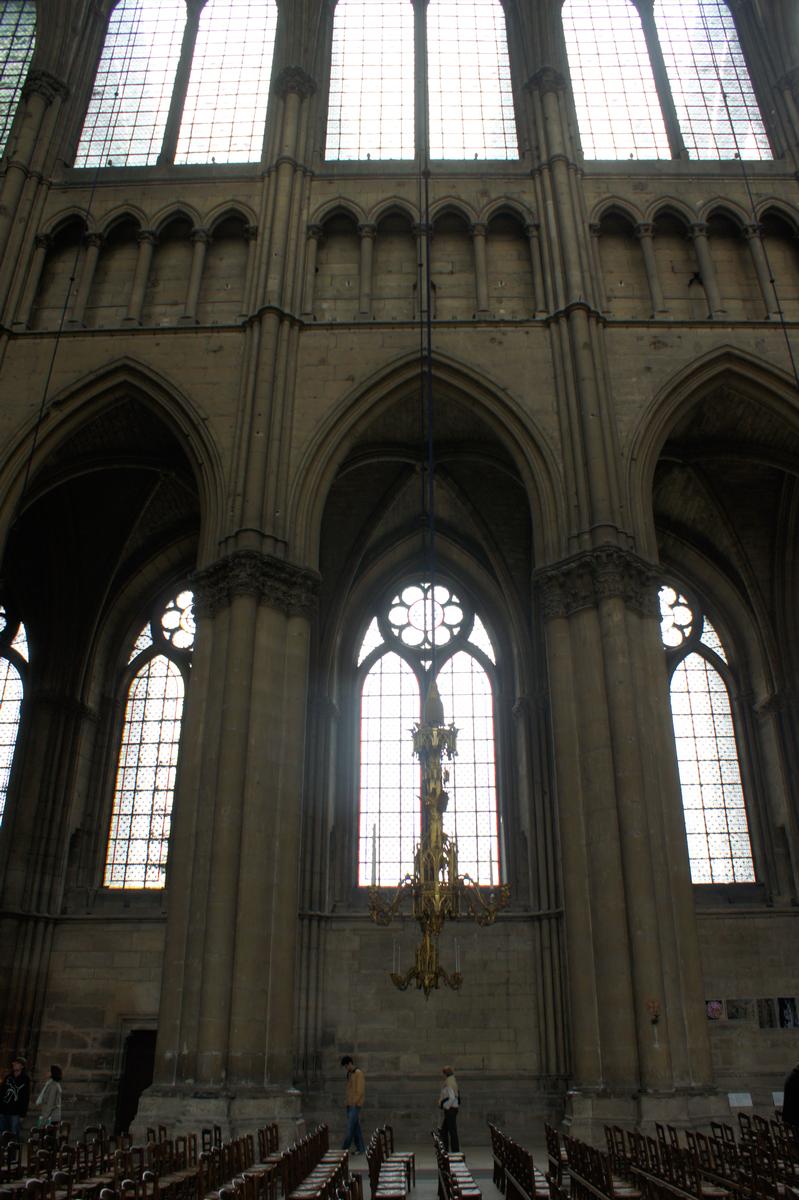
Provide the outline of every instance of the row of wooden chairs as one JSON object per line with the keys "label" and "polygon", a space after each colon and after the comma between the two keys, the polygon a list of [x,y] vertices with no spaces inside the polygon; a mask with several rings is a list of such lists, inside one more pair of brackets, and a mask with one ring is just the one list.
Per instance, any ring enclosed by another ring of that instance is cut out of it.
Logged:
{"label": "row of wooden chairs", "polygon": [[411,1187],[411,1171],[415,1181],[415,1160],[413,1154],[405,1155],[394,1152],[393,1131],[390,1126],[383,1126],[373,1131],[366,1146],[366,1156],[372,1200],[405,1200]]}
{"label": "row of wooden chairs", "polygon": [[438,1200],[481,1200],[482,1194],[474,1179],[472,1174],[466,1163],[464,1153],[445,1150],[438,1131],[434,1130],[432,1136],[437,1165],[437,1174],[438,1178],[437,1189]]}
{"label": "row of wooden chairs", "polygon": [[489,1121],[493,1161],[493,1182],[508,1200],[549,1200],[550,1194],[549,1184],[544,1174],[535,1166],[532,1153],[512,1140]]}

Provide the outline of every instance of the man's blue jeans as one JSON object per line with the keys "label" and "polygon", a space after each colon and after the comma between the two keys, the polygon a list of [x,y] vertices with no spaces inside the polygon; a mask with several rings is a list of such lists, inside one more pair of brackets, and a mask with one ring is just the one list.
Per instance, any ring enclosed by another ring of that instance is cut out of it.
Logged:
{"label": "man's blue jeans", "polygon": [[360,1108],[357,1106],[347,1106],[347,1129],[341,1149],[348,1149],[354,1140],[355,1150],[359,1153],[364,1153],[364,1145],[363,1136],[360,1124]]}
{"label": "man's blue jeans", "polygon": [[0,1132],[10,1131],[16,1139],[20,1138],[22,1117],[15,1114],[0,1114]]}

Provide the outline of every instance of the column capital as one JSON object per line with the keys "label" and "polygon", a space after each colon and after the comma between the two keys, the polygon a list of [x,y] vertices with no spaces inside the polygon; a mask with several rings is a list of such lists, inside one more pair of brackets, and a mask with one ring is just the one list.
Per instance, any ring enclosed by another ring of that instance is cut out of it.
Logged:
{"label": "column capital", "polygon": [[536,571],[534,576],[543,615],[547,619],[569,616],[580,609],[595,607],[604,599],[619,598],[630,608],[646,616],[659,616],[657,588],[661,572],[657,566],[642,559],[633,553],[614,546],[605,546],[581,553]]}
{"label": "column capital", "polygon": [[66,84],[55,76],[48,72],[40,69],[30,70],[22,89],[22,98],[26,99],[33,94],[37,94],[43,97],[49,106],[57,96],[63,99],[69,95],[69,90]]}
{"label": "column capital", "polygon": [[654,225],[650,222],[640,222],[634,226],[634,234],[639,240],[645,238],[652,238],[654,231]]}
{"label": "column capital", "polygon": [[37,249],[47,250],[52,245],[53,239],[53,235],[49,233],[40,233],[35,235],[34,240],[34,247]]}
{"label": "column capital", "polygon": [[376,225],[369,223],[361,223],[357,226],[359,237],[374,240],[376,236]]}
{"label": "column capital", "polygon": [[140,230],[137,236],[137,242],[140,244],[146,244],[157,245],[159,239],[157,233],[153,230]]}
{"label": "column capital", "polygon": [[486,237],[486,224],[483,222],[475,222],[470,225],[469,231],[472,237]]}
{"label": "column capital", "polygon": [[210,244],[212,239],[209,230],[203,227],[196,227],[191,230],[190,240],[194,243]]}
{"label": "column capital", "polygon": [[288,66],[279,72],[272,85],[272,90],[275,94],[284,97],[290,93],[294,93],[304,98],[311,96],[317,91],[317,85],[313,78],[301,68],[296,66]]}
{"label": "column capital", "polygon": [[433,227],[432,223],[420,222],[415,222],[412,227],[412,233],[416,236],[432,235],[433,231]]}
{"label": "column capital", "polygon": [[259,603],[280,610],[288,616],[309,616],[315,611],[320,580],[317,573],[266,554],[248,550],[238,550],[193,574],[190,581],[195,593],[195,604],[202,615],[214,615],[229,605],[234,596],[241,595],[254,596]]}
{"label": "column capital", "polygon": [[309,239],[319,241],[322,237],[324,232],[322,224],[312,223],[307,226],[307,235]]}
{"label": "column capital", "polygon": [[742,229],[744,236],[747,240],[755,239],[759,239],[762,237],[763,229],[762,225],[758,222],[751,222],[743,225]]}
{"label": "column capital", "polygon": [[692,222],[689,226],[689,230],[691,238],[702,237],[707,237],[708,227],[707,222]]}
{"label": "column capital", "polygon": [[243,230],[245,240],[250,242],[256,240],[258,235],[258,226],[254,224],[246,224]]}
{"label": "column capital", "polygon": [[562,73],[551,66],[545,65],[529,77],[524,87],[530,91],[538,91],[542,93],[551,92],[563,92],[566,87],[566,80]]}
{"label": "column capital", "polygon": [[525,235],[530,239],[539,237],[540,233],[540,223],[533,221],[525,224],[524,229]]}
{"label": "column capital", "polygon": [[778,81],[778,85],[789,91],[799,100],[799,67],[794,67],[784,74]]}
{"label": "column capital", "polygon": [[598,238],[601,234],[601,222],[589,222],[589,231],[592,236]]}
{"label": "column capital", "polygon": [[82,239],[84,245],[87,247],[94,247],[101,248],[105,240],[105,235],[99,232],[85,232]]}

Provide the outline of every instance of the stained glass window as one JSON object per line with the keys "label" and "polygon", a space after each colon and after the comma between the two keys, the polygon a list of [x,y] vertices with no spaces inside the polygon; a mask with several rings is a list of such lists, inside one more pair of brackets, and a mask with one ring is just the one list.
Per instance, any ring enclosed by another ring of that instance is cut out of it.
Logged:
{"label": "stained glass window", "polygon": [[695,884],[752,882],[756,879],[729,691],[719,665],[729,662],[718,632],[697,606],[671,585],[660,588],[661,630],[663,641],[672,657],[671,707],[692,879]]}
{"label": "stained glass window", "polygon": [[[682,152],[681,140],[690,158],[707,159],[732,158],[771,159],[769,143],[731,13],[725,0],[656,0],[653,13],[629,0],[567,0],[563,8],[563,26],[582,147],[586,158],[667,158]],[[677,128],[672,128],[673,146],[668,139],[665,113],[676,113]],[[655,74],[653,56],[662,58],[667,74]]]}
{"label": "stained glass window", "polygon": [[36,10],[34,0],[5,0],[0,6],[0,154],[4,151],[33,53],[35,44]]}
{"label": "stained glass window", "polygon": [[24,676],[28,655],[27,636],[24,625],[13,617],[4,607],[0,606],[0,822],[3,816],[19,729],[24,688]]}
{"label": "stained glass window", "polygon": [[140,648],[129,662],[134,674],[128,686],[103,884],[110,888],[162,888],[165,884],[172,805],[179,751],[184,694],[194,640],[193,593],[183,590],[169,600],[142,630],[133,645]]}
{"label": "stained glass window", "polygon": [[421,697],[426,694],[431,674],[437,679],[446,721],[458,727],[458,754],[450,765],[449,805],[444,815],[444,831],[458,842],[459,868],[482,885],[500,882],[500,876],[492,669],[496,656],[487,629],[465,598],[446,584],[422,580],[403,586],[388,597],[369,624],[356,654],[361,671],[360,702],[360,791],[358,885],[392,886],[412,869],[414,850],[421,834],[420,766],[412,751],[411,729],[421,716]]}
{"label": "stained glass window", "polygon": [[260,160],[267,109],[277,17],[277,6],[274,0],[207,0],[201,14],[175,159],[177,163],[247,162]]}

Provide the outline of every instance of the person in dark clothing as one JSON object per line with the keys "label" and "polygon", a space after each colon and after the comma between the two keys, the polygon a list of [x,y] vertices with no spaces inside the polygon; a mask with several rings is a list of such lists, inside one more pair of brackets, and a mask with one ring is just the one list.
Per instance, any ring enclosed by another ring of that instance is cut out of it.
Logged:
{"label": "person in dark clothing", "polygon": [[460,1104],[460,1093],[452,1066],[445,1066],[442,1071],[444,1079],[439,1096],[439,1106],[443,1113],[442,1125],[439,1132],[445,1151],[459,1152],[459,1140],[457,1126],[457,1120]]}
{"label": "person in dark clothing", "polygon": [[25,1060],[17,1056],[11,1062],[11,1069],[0,1087],[0,1133],[10,1131],[16,1139],[20,1137],[21,1123],[27,1112],[30,1098],[30,1078],[27,1073]]}
{"label": "person in dark clothing", "polygon": [[784,1089],[782,1114],[784,1123],[791,1133],[795,1141],[799,1144],[799,1063],[791,1071],[785,1080]]}

